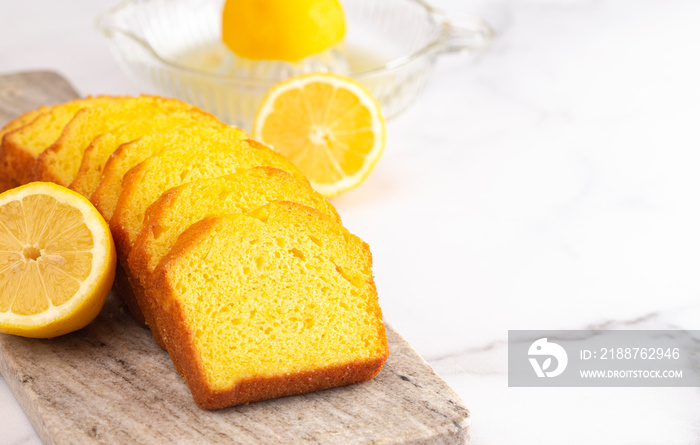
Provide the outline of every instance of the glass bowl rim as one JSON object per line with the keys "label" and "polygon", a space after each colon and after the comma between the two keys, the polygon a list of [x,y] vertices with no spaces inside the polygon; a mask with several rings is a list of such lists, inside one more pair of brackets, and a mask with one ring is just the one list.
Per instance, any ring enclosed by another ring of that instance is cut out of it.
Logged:
{"label": "glass bowl rim", "polygon": [[[215,80],[221,83],[235,83],[256,84],[262,86],[272,84],[275,80],[265,79],[259,79],[206,72],[176,64],[162,57],[148,41],[137,36],[129,30],[109,23],[111,19],[135,2],[135,0],[122,0],[121,2],[97,17],[96,26],[110,41],[114,43],[113,34],[120,34],[132,40],[143,48],[158,62],[168,68],[187,74],[201,76]],[[440,29],[439,35],[422,47],[410,54],[396,58],[387,62],[383,66],[350,74],[351,77],[361,80],[388,73],[399,69],[424,56],[437,50],[442,46],[446,36],[448,24],[441,14],[423,0],[403,0],[418,5],[425,11],[427,16],[432,18]]]}

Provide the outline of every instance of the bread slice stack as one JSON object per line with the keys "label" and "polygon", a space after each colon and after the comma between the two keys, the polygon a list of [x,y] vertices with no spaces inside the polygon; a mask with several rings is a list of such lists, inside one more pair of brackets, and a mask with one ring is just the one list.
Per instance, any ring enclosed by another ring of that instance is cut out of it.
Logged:
{"label": "bread slice stack", "polygon": [[199,109],[176,100],[150,96],[128,97],[99,96],[33,110],[0,129],[0,191],[37,179],[66,185],[88,197],[111,225],[120,263],[115,286],[136,319],[146,323],[159,345],[168,351],[177,369],[187,383],[196,402],[202,409],[214,409],[366,381],[377,375],[388,356],[387,341],[371,269],[373,261],[367,244],[346,230],[333,206],[313,189],[301,173],[284,157]]}

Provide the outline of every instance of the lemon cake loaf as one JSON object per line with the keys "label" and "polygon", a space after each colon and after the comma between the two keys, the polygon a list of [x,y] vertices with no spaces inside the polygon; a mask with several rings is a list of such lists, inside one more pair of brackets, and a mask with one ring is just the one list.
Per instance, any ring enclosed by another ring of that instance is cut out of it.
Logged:
{"label": "lemon cake loaf", "polygon": [[164,151],[148,158],[129,171],[123,178],[123,187],[115,211],[110,220],[110,225],[119,257],[127,259],[131,248],[142,228],[147,208],[169,189],[195,180],[232,174],[238,171],[258,166],[268,166],[283,170],[295,176],[302,181],[307,181],[303,175],[288,161],[281,155],[261,144],[249,139],[240,139],[233,135],[227,136],[216,130],[201,130],[188,146]]}
{"label": "lemon cake loaf", "polygon": [[297,204],[278,202],[269,204],[250,213],[207,218],[186,229],[155,271],[153,284],[147,288],[148,299],[153,302],[157,326],[176,368],[186,381],[197,404],[204,409],[214,409],[366,381],[376,376],[388,357],[387,341],[371,269],[372,261],[368,246],[341,226],[313,210]]}
{"label": "lemon cake loaf", "polygon": [[[139,307],[143,313],[146,322],[150,327],[153,322],[143,290],[152,279],[152,274],[159,262],[169,251],[179,236],[186,228],[207,216],[248,212],[270,202],[281,200],[297,203],[313,208],[336,223],[340,223],[340,217],[330,203],[306,183],[298,180],[286,172],[269,167],[256,167],[225,176],[200,180],[184,184],[166,192],[147,209],[143,228],[133,246],[128,259],[128,269],[132,278],[132,288]],[[157,330],[152,329],[154,336],[160,345],[164,346],[157,334]]]}
{"label": "lemon cake loaf", "polygon": [[157,153],[189,146],[201,139],[202,136],[212,135],[214,131],[218,131],[221,137],[242,139],[247,138],[247,134],[241,130],[233,127],[214,125],[211,130],[205,131],[202,125],[180,128],[169,132],[148,134],[137,140],[122,145],[114,152],[105,165],[99,184],[89,199],[107,221],[110,221],[116,207],[122,188],[122,181],[125,174],[131,169],[149,157]]}
{"label": "lemon cake loaf", "polygon": [[20,126],[9,132],[3,138],[0,147],[0,156],[6,173],[18,184],[24,184],[34,180],[33,173],[36,161],[39,155],[59,138],[65,127],[80,109],[95,107],[120,101],[124,97],[106,96],[97,96],[78,99],[50,107],[42,107],[31,113],[30,122]]}
{"label": "lemon cake loaf", "polygon": [[122,144],[136,139],[150,133],[163,133],[178,127],[195,126],[224,126],[217,118],[210,114],[200,110],[187,110],[165,114],[165,113],[146,118],[134,120],[117,129],[95,137],[84,152],[77,175],[70,185],[71,189],[89,198],[94,191],[99,181],[106,162],[112,153]]}
{"label": "lemon cake loaf", "polygon": [[93,139],[98,135],[109,132],[134,120],[186,110],[194,110],[198,108],[175,99],[168,99],[152,96],[126,97],[98,107],[83,109],[77,112],[66,126],[58,139],[41,153],[37,158],[34,170],[34,180],[53,182],[67,187],[71,184],[78,172],[83,153]]}

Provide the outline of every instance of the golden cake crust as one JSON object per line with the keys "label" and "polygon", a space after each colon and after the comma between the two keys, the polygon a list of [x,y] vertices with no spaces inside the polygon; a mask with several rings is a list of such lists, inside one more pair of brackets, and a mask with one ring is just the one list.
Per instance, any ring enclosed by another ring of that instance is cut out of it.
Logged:
{"label": "golden cake crust", "polygon": [[12,179],[6,176],[5,175],[4,171],[0,168],[0,193],[9,190],[18,186]]}

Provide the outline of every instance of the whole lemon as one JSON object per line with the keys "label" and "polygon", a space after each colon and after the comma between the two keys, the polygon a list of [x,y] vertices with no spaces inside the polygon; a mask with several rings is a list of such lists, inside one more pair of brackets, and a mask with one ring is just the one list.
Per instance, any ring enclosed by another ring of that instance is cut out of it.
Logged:
{"label": "whole lemon", "polygon": [[345,34],[345,18],[339,0],[227,0],[224,6],[222,17],[222,40],[237,55],[248,59],[267,60],[297,61],[310,55],[318,53],[340,42]]}

